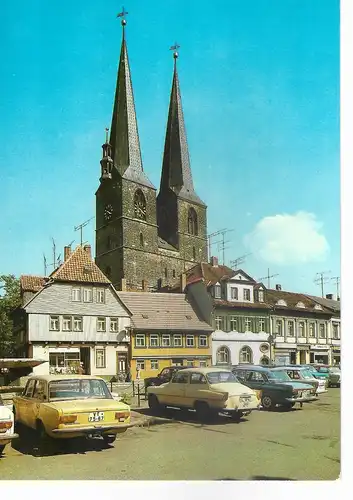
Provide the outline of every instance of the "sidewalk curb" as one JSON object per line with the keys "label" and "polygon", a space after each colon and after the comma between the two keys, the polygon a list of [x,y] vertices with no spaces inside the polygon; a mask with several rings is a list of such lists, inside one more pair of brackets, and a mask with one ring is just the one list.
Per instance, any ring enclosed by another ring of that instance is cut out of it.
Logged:
{"label": "sidewalk curb", "polygon": [[130,416],[132,416],[130,427],[136,427],[134,426],[143,427],[147,427],[164,423],[170,423],[174,422],[170,419],[161,417],[151,416],[141,416],[138,413],[139,417],[137,416],[137,412],[130,412],[135,414]]}

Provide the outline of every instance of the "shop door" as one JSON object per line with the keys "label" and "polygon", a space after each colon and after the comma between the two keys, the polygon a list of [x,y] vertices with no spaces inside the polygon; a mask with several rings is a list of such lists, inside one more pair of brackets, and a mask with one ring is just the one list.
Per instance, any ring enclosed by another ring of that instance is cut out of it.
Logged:
{"label": "shop door", "polygon": [[80,359],[83,364],[84,372],[86,375],[90,375],[91,374],[90,357],[90,347],[81,347],[80,350]]}

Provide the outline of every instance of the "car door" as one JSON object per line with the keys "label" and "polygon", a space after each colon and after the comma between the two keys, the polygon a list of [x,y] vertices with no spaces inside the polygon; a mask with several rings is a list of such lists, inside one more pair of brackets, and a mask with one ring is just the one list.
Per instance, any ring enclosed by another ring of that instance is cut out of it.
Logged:
{"label": "car door", "polygon": [[162,393],[159,393],[159,399],[161,403],[171,406],[187,406],[186,393],[186,387],[188,383],[189,377],[189,373],[182,372],[176,372],[172,379],[163,389]]}
{"label": "car door", "polygon": [[27,424],[29,427],[36,428],[36,421],[39,416],[40,412],[40,404],[44,401],[44,397],[46,389],[46,382],[43,380],[37,380],[34,388],[32,397],[28,403],[27,408]]}
{"label": "car door", "polygon": [[27,383],[23,393],[20,397],[16,398],[15,402],[15,406],[16,420],[28,426],[29,406],[30,406],[36,379],[30,379]]}
{"label": "car door", "polygon": [[212,400],[215,400],[217,397],[217,392],[213,391],[214,392],[210,391],[208,383],[205,376],[201,373],[191,373],[190,375],[189,382],[185,386],[185,398],[187,406],[193,407],[196,400],[197,401],[207,401],[212,407]]}

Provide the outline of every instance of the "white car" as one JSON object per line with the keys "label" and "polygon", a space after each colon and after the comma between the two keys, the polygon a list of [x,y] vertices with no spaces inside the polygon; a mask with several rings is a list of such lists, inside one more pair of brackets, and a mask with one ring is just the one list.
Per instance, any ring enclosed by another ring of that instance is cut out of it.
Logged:
{"label": "white car", "polygon": [[18,434],[14,434],[14,416],[12,411],[9,407],[5,406],[0,395],[0,455],[1,455],[6,445],[11,442],[11,440],[18,437]]}
{"label": "white car", "polygon": [[252,410],[257,410],[260,405],[260,401],[257,396],[256,392],[246,386],[241,384],[234,374],[229,369],[215,368],[191,368],[189,369],[181,369],[174,374],[170,382],[165,383],[157,387],[153,386],[148,387],[147,391],[148,397],[148,402],[151,409],[158,410],[168,406],[195,410],[199,418],[203,420],[213,414],[221,412],[231,415],[235,420],[239,420],[242,416],[250,414]]}

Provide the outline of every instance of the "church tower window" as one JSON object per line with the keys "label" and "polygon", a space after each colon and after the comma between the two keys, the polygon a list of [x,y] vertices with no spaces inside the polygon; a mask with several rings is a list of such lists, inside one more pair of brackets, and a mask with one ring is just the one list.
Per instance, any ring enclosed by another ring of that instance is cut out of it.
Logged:
{"label": "church tower window", "polygon": [[140,233],[140,246],[143,247],[144,247],[144,238],[142,233]]}
{"label": "church tower window", "polygon": [[191,207],[189,210],[188,215],[188,233],[192,235],[197,235],[198,233],[198,226],[197,215],[195,209]]}
{"label": "church tower window", "polygon": [[135,217],[142,220],[146,220],[146,202],[145,197],[143,193],[139,188],[135,193],[134,198],[134,209]]}

